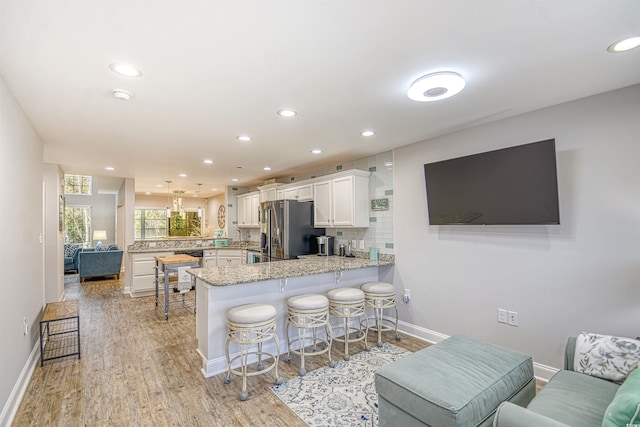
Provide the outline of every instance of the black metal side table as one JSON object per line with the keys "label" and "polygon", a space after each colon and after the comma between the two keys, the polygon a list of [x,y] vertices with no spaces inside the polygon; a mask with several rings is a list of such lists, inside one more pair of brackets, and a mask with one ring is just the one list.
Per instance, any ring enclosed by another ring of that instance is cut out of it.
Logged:
{"label": "black metal side table", "polygon": [[78,300],[49,303],[45,305],[45,309],[40,324],[40,334],[41,366],[43,366],[45,361],[76,355],[80,358],[80,330],[78,308]]}

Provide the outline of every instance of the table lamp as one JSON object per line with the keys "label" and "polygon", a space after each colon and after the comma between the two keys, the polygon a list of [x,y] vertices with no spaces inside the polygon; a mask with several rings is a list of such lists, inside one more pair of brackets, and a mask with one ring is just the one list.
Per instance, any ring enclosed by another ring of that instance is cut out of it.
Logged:
{"label": "table lamp", "polygon": [[93,241],[97,241],[96,246],[100,246],[103,244],[102,240],[106,240],[107,239],[107,235],[106,230],[94,230],[93,235]]}

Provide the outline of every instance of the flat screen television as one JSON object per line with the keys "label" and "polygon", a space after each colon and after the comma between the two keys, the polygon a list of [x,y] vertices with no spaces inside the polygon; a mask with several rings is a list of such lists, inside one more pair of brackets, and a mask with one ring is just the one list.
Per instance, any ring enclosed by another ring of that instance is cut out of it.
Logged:
{"label": "flat screen television", "polygon": [[429,221],[429,225],[456,225],[460,224],[497,225],[559,224],[559,210],[555,142],[555,139],[541,141],[447,160],[424,164]]}

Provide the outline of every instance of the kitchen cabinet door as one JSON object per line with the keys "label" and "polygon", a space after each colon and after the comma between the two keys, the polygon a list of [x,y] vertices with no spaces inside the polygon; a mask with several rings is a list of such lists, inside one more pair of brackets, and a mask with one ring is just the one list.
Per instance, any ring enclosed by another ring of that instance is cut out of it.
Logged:
{"label": "kitchen cabinet door", "polygon": [[313,185],[311,184],[307,184],[301,186],[297,188],[297,192],[298,200],[301,201],[311,201],[314,199],[313,190]]}
{"label": "kitchen cabinet door", "polygon": [[322,181],[314,183],[314,227],[332,227],[332,212],[331,199],[332,195],[331,186],[332,188],[331,180]]}
{"label": "kitchen cabinet door", "polygon": [[250,213],[250,225],[253,227],[260,227],[259,220],[260,196],[259,192],[255,192],[257,193],[250,195],[250,207],[249,205]]}
{"label": "kitchen cabinet door", "polygon": [[354,176],[346,176],[332,180],[333,189],[332,200],[332,210],[333,224],[335,227],[354,226]]}

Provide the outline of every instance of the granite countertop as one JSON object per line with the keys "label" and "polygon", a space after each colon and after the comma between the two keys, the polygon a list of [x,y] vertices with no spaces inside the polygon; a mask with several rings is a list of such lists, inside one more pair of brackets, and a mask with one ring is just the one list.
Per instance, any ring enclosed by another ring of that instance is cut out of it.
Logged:
{"label": "granite countertop", "polygon": [[196,268],[187,270],[187,272],[211,286],[224,286],[278,279],[282,279],[349,270],[392,265],[395,261],[383,259],[377,262],[362,258],[353,258],[336,256],[324,257],[309,255],[293,260],[286,260],[243,265],[239,266],[225,266],[206,268]]}

